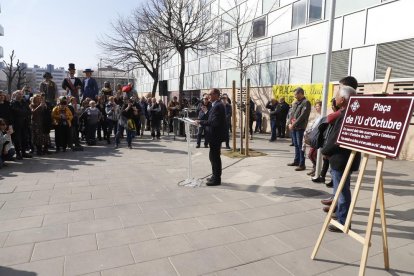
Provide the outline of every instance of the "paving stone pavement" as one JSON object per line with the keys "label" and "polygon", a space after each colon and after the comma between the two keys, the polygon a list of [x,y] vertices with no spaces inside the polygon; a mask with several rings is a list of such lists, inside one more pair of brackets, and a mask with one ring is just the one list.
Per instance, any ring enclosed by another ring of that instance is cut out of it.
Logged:
{"label": "paving stone pavement", "polygon": [[[116,275],[337,275],[357,275],[362,249],[360,244],[343,234],[327,232],[316,260],[311,260],[310,256],[325,217],[319,200],[328,197],[331,191],[323,185],[311,182],[306,172],[296,172],[285,164],[292,161],[293,147],[289,147],[290,139],[280,139],[272,144],[267,141],[268,136],[259,134],[250,143],[252,148],[264,152],[266,156],[241,159],[223,158],[223,185],[218,187],[183,188],[177,184],[187,177],[187,147],[182,138],[163,137],[160,141],[150,141],[148,136],[134,141],[132,150],[123,145],[118,149],[102,144],[86,148],[84,152],[69,152],[43,156],[12,163],[0,170],[0,275],[49,275],[54,276],[69,275],[111,276]],[[377,216],[366,275],[414,275],[414,162],[386,160],[384,176],[391,268],[388,272],[383,269],[381,233]],[[374,160],[370,160],[363,188],[360,195],[352,225],[354,231],[364,234],[374,175]],[[194,149],[192,159],[193,175],[204,180],[211,172],[207,148]]]}

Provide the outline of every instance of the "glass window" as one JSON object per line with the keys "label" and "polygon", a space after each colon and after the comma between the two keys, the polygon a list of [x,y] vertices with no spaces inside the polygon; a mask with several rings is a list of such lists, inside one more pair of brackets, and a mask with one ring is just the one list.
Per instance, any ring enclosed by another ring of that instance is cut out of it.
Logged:
{"label": "glass window", "polygon": [[295,28],[304,25],[306,22],[306,0],[301,0],[293,4],[293,13],[292,28]]}
{"label": "glass window", "polygon": [[322,18],[322,0],[309,0],[309,14],[308,21],[309,23],[312,22],[323,19]]}
{"label": "glass window", "polygon": [[260,80],[262,86],[270,86],[274,84],[275,84],[276,76],[276,62],[273,62],[269,63],[261,64],[261,70],[260,68],[261,75],[260,73],[261,80],[261,82]]}
{"label": "glass window", "polygon": [[298,35],[296,30],[291,32],[287,33],[277,36],[272,37],[272,58],[273,60],[283,58],[285,57],[296,56],[297,52],[297,39]]}
{"label": "glass window", "polygon": [[263,14],[265,14],[278,8],[280,3],[279,4],[280,0],[263,0],[262,8],[263,10]]}
{"label": "glass window", "polygon": [[323,83],[324,81],[325,69],[326,55],[324,54],[318,54],[320,55],[315,55],[313,56],[312,69],[312,83]]}
{"label": "glass window", "polygon": [[220,42],[220,48],[225,49],[230,48],[231,46],[231,30],[229,30],[222,33],[219,38]]}
{"label": "glass window", "polygon": [[207,73],[203,74],[203,80],[204,88],[209,88],[213,87],[211,85],[211,73]]}
{"label": "glass window", "polygon": [[381,1],[379,0],[337,0],[336,3],[335,16],[339,16],[357,11],[361,10],[374,5],[381,3]]}
{"label": "glass window", "polygon": [[262,17],[262,18],[257,19],[253,21],[253,38],[257,38],[262,37],[266,35],[266,17]]}

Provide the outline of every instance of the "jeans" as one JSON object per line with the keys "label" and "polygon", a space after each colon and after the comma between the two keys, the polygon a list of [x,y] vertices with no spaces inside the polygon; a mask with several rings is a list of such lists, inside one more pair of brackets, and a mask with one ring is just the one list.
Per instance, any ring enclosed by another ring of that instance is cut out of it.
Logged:
{"label": "jeans", "polygon": [[[336,214],[338,222],[339,222],[343,225],[345,222],[347,216],[351,201],[350,180],[350,175],[348,175],[346,179],[345,184],[341,193],[338,201]],[[335,195],[340,182],[343,175],[343,171],[332,169],[331,168],[331,172],[333,183],[333,188],[334,193]]]}
{"label": "jeans", "polygon": [[294,163],[298,164],[300,166],[304,166],[305,164],[305,155],[303,150],[302,152],[302,143],[304,134],[304,130],[293,130],[292,133],[292,138],[295,149],[295,154]]}
{"label": "jeans", "polygon": [[120,138],[125,128],[126,130],[126,138],[128,146],[131,146],[132,142],[132,135],[133,133],[123,126],[122,125],[118,125],[118,131],[116,135],[116,145],[119,145],[120,141]]}
{"label": "jeans", "polygon": [[271,129],[271,136],[270,140],[274,141],[275,140],[276,140],[277,135],[276,131],[277,127],[276,124],[276,120],[272,120],[270,121]]}

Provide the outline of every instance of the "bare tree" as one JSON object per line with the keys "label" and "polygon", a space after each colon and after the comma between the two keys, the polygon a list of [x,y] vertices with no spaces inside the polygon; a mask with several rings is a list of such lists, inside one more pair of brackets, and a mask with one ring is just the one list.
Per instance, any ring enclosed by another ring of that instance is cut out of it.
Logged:
{"label": "bare tree", "polygon": [[16,75],[20,69],[20,63],[19,59],[17,60],[16,65],[13,64],[16,57],[15,54],[14,49],[9,57],[10,58],[10,62],[9,63],[5,61],[4,60],[5,67],[6,68],[2,69],[6,76],[7,88],[8,94],[11,94],[13,81],[15,79]]}
{"label": "bare tree", "polygon": [[132,70],[141,67],[145,68],[148,73],[153,79],[152,96],[155,96],[159,78],[159,70],[161,61],[168,53],[168,49],[164,46],[165,44],[156,35],[151,32],[143,31],[140,28],[141,9],[135,9],[129,17],[125,19],[120,16],[112,25],[112,33],[103,35],[97,43],[104,51],[107,57],[105,58],[115,65],[128,63],[127,64],[133,65],[127,69]]}
{"label": "bare tree", "polygon": [[[223,0],[228,2],[227,6],[231,6],[235,7],[227,11],[223,10],[222,21],[222,32],[220,35],[219,45],[225,48],[235,47],[232,50],[223,52],[224,57],[234,65],[239,71],[239,86],[240,96],[239,103],[240,133],[243,134],[243,111],[242,94],[245,89],[243,83],[250,68],[252,72],[254,77],[254,75],[259,76],[259,74],[254,74],[254,69],[252,66],[262,62],[261,58],[256,57],[256,51],[267,45],[261,45],[256,47],[254,40],[258,37],[265,36],[266,20],[264,19],[254,20],[261,11],[259,5],[259,1],[247,1],[240,4],[240,0]],[[243,135],[241,135],[240,144],[240,150],[243,151]],[[250,118],[246,118],[246,123],[247,125]],[[253,7],[248,5],[254,3]],[[258,76],[256,82],[259,83]],[[273,5],[277,4],[276,0]],[[272,10],[273,6],[269,9]]]}
{"label": "bare tree", "polygon": [[145,31],[151,31],[161,39],[172,45],[180,57],[179,92],[183,92],[186,56],[186,51],[190,49],[195,50],[203,50],[207,48],[217,39],[218,31],[218,27],[217,20],[211,19],[210,10],[207,6],[207,0],[150,0],[148,4],[143,8],[142,26]]}
{"label": "bare tree", "polygon": [[17,73],[16,89],[20,90],[21,89],[28,83],[27,80],[27,68],[25,64],[25,66],[19,65],[17,68]]}

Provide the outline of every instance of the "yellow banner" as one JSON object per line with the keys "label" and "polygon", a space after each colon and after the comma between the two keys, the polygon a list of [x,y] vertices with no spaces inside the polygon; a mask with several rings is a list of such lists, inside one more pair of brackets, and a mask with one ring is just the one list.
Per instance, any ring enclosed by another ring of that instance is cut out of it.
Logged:
{"label": "yellow banner", "polygon": [[[273,95],[275,99],[279,100],[280,97],[284,97],[286,102],[290,104],[295,100],[293,91],[298,87],[302,87],[305,92],[305,96],[311,103],[313,107],[316,101],[322,101],[323,86],[322,82],[317,84],[295,84],[277,85],[273,85]],[[333,96],[333,84],[329,84],[328,95],[328,102],[330,102]],[[328,108],[330,105],[328,103]]]}

